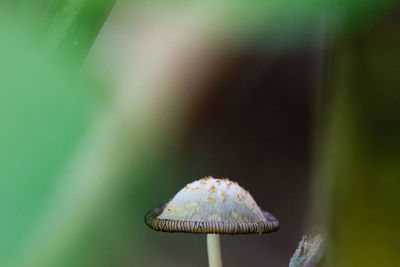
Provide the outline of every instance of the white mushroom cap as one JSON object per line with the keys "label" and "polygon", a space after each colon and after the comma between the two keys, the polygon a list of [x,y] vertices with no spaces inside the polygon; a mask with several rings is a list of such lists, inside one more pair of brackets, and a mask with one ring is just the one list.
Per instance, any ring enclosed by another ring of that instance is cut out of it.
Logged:
{"label": "white mushroom cap", "polygon": [[263,214],[251,195],[236,183],[225,179],[217,179],[210,177],[190,183],[177,193],[173,199],[168,203],[158,219],[163,219],[214,222],[227,222],[231,223],[242,222],[252,222],[265,220]]}
{"label": "white mushroom cap", "polygon": [[172,200],[161,208],[157,208],[148,213],[145,218],[146,223],[152,228],[156,230],[175,232],[210,233],[227,233],[231,234],[242,233],[263,233],[275,231],[279,228],[279,222],[270,214],[260,209],[250,194],[236,183],[226,179],[218,179],[211,177],[207,177],[191,183],[187,185],[176,194]]}

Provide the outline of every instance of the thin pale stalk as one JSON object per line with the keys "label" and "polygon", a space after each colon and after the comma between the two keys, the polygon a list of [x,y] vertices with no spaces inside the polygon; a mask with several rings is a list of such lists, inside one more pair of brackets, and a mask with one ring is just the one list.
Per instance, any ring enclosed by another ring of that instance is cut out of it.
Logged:
{"label": "thin pale stalk", "polygon": [[220,247],[220,238],[218,234],[207,234],[207,247],[208,255],[209,267],[222,267],[222,261]]}

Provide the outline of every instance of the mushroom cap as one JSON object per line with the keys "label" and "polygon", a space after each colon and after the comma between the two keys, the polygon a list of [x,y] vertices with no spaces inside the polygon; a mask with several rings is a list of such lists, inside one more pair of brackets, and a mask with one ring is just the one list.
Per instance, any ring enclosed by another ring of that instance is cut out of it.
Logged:
{"label": "mushroom cap", "polygon": [[171,201],[148,212],[145,216],[145,222],[151,228],[158,231],[173,232],[180,232],[210,234],[244,234],[257,233],[262,234],[277,231],[279,227],[279,223],[277,219],[269,213],[261,210],[252,197],[249,192],[245,190],[236,183],[226,179],[218,179],[211,177],[207,177],[191,183],[187,185],[177,193]]}

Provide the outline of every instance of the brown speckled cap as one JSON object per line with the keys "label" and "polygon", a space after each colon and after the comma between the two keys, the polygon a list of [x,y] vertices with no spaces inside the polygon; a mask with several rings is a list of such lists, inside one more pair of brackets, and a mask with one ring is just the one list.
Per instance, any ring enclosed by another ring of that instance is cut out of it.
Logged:
{"label": "brown speckled cap", "polygon": [[279,223],[277,219],[269,213],[260,209],[250,194],[236,183],[225,179],[216,179],[211,177],[207,177],[189,184],[179,191],[171,201],[161,206],[154,208],[145,215],[145,222],[151,228],[158,231],[173,232],[180,232],[206,234],[247,234],[254,233],[263,234],[279,230]]}

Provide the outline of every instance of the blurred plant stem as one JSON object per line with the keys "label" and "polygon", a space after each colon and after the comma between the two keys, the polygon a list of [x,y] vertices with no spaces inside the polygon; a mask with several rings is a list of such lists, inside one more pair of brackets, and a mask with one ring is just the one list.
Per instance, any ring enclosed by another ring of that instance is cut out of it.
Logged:
{"label": "blurred plant stem", "polygon": [[327,217],[329,247],[326,266],[393,266],[398,260],[398,246],[400,234],[400,212],[399,208],[400,198],[400,80],[399,70],[400,54],[400,20],[394,16],[372,25],[356,35],[343,37],[336,41],[332,72],[329,87],[333,90],[327,94],[326,113],[321,126],[327,129],[325,143],[320,155],[322,158],[318,178],[323,180],[317,189],[320,200],[325,198],[328,209],[320,217]]}

